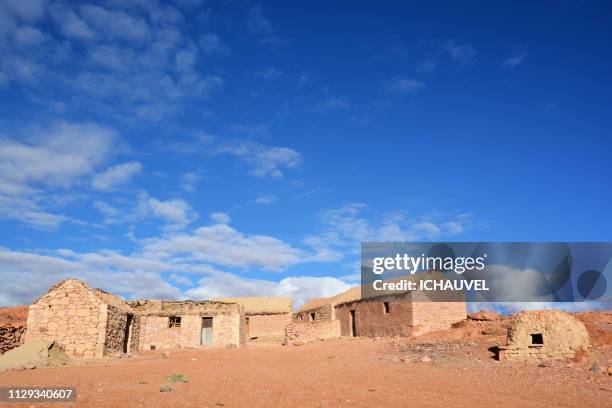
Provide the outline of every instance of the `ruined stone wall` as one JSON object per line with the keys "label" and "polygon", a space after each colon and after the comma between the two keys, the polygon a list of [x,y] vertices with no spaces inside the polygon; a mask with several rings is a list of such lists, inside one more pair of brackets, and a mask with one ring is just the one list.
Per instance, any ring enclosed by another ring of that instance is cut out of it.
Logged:
{"label": "ruined stone wall", "polygon": [[375,337],[384,336],[407,336],[411,335],[412,325],[412,306],[411,302],[405,301],[389,300],[389,313],[385,313],[384,301],[372,300],[361,300],[336,306],[336,317],[340,322],[341,332],[342,336],[352,336],[351,323],[351,310],[355,310],[355,330],[357,336]]}
{"label": "ruined stone wall", "polygon": [[16,325],[14,326],[0,327],[0,355],[6,352],[23,344],[25,339],[26,326],[22,325]]}
{"label": "ruined stone wall", "polygon": [[251,338],[258,337],[283,336],[285,327],[287,324],[291,323],[292,317],[291,313],[285,313],[283,314],[268,314],[248,315],[247,317],[249,321],[248,328],[248,337]]}
{"label": "ruined stone wall", "polygon": [[319,321],[307,323],[290,323],[285,328],[285,345],[300,345],[317,340],[333,338],[337,338],[341,336],[339,320],[334,319],[330,321]]}
{"label": "ruined stone wall", "polygon": [[50,341],[55,340],[63,345],[67,354],[74,357],[102,357],[104,353],[104,343],[106,332],[106,324],[107,306],[103,304],[93,295],[76,283],[68,282],[45,295],[29,308],[25,340],[26,342],[37,339]]}
{"label": "ruined stone wall", "polygon": [[201,347],[202,317],[213,317],[212,346],[244,345],[244,328],[241,336],[241,315],[237,310],[231,313],[221,313],[211,316],[189,315],[173,315],[181,317],[181,327],[169,327],[169,316],[140,316],[140,328],[139,349],[150,349],[152,345],[157,349],[165,349],[185,347]]}
{"label": "ruined stone wall", "polygon": [[298,323],[302,323],[311,322],[311,314],[315,313],[314,314],[314,321],[330,321],[335,319],[334,310],[333,306],[329,303],[318,308],[306,311],[296,313],[293,318],[293,322]]}
{"label": "ruined stone wall", "polygon": [[412,317],[413,335],[417,335],[433,331],[447,329],[451,328],[452,324],[458,322],[467,318],[466,302],[444,302],[432,301],[418,302],[412,302]]}
{"label": "ruined stone wall", "polygon": [[[508,327],[508,338],[506,347],[500,347],[500,361],[505,358],[519,360],[534,360],[538,361],[556,359],[573,359],[578,352],[586,352],[590,347],[590,340],[585,325],[573,316],[564,312],[551,310],[549,311],[528,311],[518,313]],[[541,344],[535,344],[533,335],[540,335]]]}

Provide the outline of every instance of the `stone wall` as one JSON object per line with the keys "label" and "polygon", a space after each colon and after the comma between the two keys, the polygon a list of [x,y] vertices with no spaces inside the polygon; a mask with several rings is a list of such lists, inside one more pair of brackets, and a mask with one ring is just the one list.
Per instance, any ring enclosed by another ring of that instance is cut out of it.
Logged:
{"label": "stone wall", "polygon": [[74,357],[102,357],[104,352],[107,306],[100,301],[76,281],[68,281],[49,292],[29,307],[25,340],[26,342],[37,339],[50,341],[54,340],[63,345],[67,354]]}
{"label": "stone wall", "polygon": [[132,352],[138,350],[138,345],[140,329],[140,319],[138,315],[133,314],[112,306],[108,306],[108,311],[106,329],[105,354],[113,354],[124,353],[124,348],[127,334],[127,352]]}
{"label": "stone wall", "polygon": [[261,338],[279,336],[284,336],[284,330],[286,325],[291,323],[292,317],[291,313],[286,313],[282,314],[254,314],[246,316],[249,322],[248,325],[248,338]]}
{"label": "stone wall", "polygon": [[25,337],[26,327],[23,325],[12,326],[0,327],[0,356],[7,351],[17,347],[24,343]]}
{"label": "stone wall", "polygon": [[[335,317],[333,305],[327,304],[320,307],[314,309],[296,313],[293,318],[293,322],[298,323],[303,323],[315,321],[330,321],[336,318]],[[314,321],[312,318],[314,315]]]}
{"label": "stone wall", "polygon": [[288,324],[285,328],[285,345],[300,345],[317,340],[333,338],[337,338],[341,336],[340,325],[340,321],[335,319],[330,321],[319,321],[307,323],[294,323]]}
{"label": "stone wall", "polygon": [[336,306],[336,317],[340,322],[341,332],[343,336],[352,336],[351,319],[351,311],[355,310],[355,332],[357,336],[377,337],[382,336],[408,336],[412,334],[412,306],[411,302],[403,301],[389,301],[389,313],[385,313],[384,301],[366,300],[356,301]]}
{"label": "stone wall", "polygon": [[418,302],[412,302],[412,316],[411,323],[413,327],[413,335],[418,335],[432,331],[449,329],[453,323],[458,322],[467,318],[467,310],[465,302],[450,302],[432,301]]}
{"label": "stone wall", "polygon": [[[244,316],[239,305],[216,302],[201,302],[197,303],[177,302],[159,302],[141,307],[139,338],[139,349],[166,349],[184,347],[201,347],[202,317],[213,317],[212,332],[212,346],[239,346],[245,343],[245,330]],[[181,317],[180,327],[169,327],[169,317]]]}
{"label": "stone wall", "polygon": [[[507,346],[500,346],[499,359],[530,360],[538,361],[555,359],[573,359],[580,352],[586,352],[590,347],[590,341],[588,333],[584,324],[570,314],[559,311],[551,310],[549,311],[524,311],[515,315],[508,328]],[[534,336],[539,336],[537,341],[534,341]]]}

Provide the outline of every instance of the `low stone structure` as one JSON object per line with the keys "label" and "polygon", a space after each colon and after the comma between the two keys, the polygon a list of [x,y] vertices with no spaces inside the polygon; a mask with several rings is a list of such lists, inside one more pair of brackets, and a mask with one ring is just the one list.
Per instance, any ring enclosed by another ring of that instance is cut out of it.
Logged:
{"label": "low stone structure", "polygon": [[215,301],[172,301],[150,300],[139,300],[128,302],[140,317],[139,348],[144,350],[207,346],[240,346],[245,344],[245,317],[240,304]]}
{"label": "low stone structure", "polygon": [[261,339],[283,339],[285,326],[291,322],[292,318],[292,305],[291,298],[287,297],[236,297],[234,298],[218,298],[212,300],[224,302],[236,303],[242,306],[245,316],[245,331],[247,340]]}
{"label": "low stone structure", "polygon": [[577,353],[587,352],[590,347],[589,335],[583,323],[568,313],[555,310],[547,311],[524,311],[515,315],[508,328],[507,345],[499,347],[499,360],[530,360],[539,361],[565,359],[575,359]]}
{"label": "low stone structure", "polygon": [[102,357],[106,355],[133,351],[138,348],[139,318],[131,307],[118,297],[98,289],[93,289],[80,280],[68,279],[60,282],[29,306],[25,344],[37,340],[56,341],[64,347],[67,355],[75,357]]}
{"label": "low stone structure", "polygon": [[340,321],[336,319],[328,321],[324,321],[322,320],[310,323],[294,323],[288,324],[285,328],[285,345],[301,345],[316,340],[321,340],[333,338],[337,338],[341,336]]}
{"label": "low stone structure", "polygon": [[0,327],[0,356],[6,352],[23,344],[25,337],[26,328],[25,325],[21,325],[15,326],[8,326]]}

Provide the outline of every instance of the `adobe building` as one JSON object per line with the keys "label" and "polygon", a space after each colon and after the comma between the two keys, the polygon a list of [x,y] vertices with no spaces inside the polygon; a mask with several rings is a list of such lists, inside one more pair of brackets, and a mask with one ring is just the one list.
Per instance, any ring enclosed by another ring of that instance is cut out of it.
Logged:
{"label": "adobe building", "polygon": [[245,335],[247,340],[274,340],[283,339],[285,326],[291,322],[292,318],[292,302],[290,297],[236,297],[234,298],[220,298],[212,300],[223,302],[236,303],[242,306],[245,317]]}
{"label": "adobe building", "polygon": [[[287,327],[285,342],[288,344],[316,339],[344,336],[351,337],[416,336],[432,331],[450,328],[452,324],[467,318],[467,310],[464,296],[462,292],[446,293],[441,295],[416,291],[386,294],[369,298],[361,298],[361,287],[354,287],[333,297],[314,299],[308,302],[294,314],[293,324]],[[446,279],[436,272],[428,272],[410,279]]]}
{"label": "adobe building", "polygon": [[574,359],[577,353],[586,352],[590,347],[589,335],[583,323],[568,313],[556,310],[549,310],[545,311],[523,311],[515,315],[508,328],[507,344],[499,347],[498,357],[500,361],[505,359],[512,360],[529,360],[536,361]]}
{"label": "adobe building", "polygon": [[167,349],[185,347],[225,347],[240,346],[245,344],[245,317],[240,304],[215,301],[173,301],[151,300],[138,300],[129,302],[140,318],[139,349],[144,350]]}
{"label": "adobe building", "polygon": [[118,297],[98,289],[93,289],[81,281],[74,279],[68,279],[59,282],[29,306],[25,339],[26,343],[36,340],[56,341],[63,345],[67,354],[73,357],[101,357],[116,353],[124,353],[137,350],[139,342],[139,317],[131,307]]}

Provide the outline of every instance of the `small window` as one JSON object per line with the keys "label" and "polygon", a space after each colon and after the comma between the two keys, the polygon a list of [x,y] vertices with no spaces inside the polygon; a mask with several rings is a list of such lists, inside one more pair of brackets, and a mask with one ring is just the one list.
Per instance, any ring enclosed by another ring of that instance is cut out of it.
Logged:
{"label": "small window", "polygon": [[303,316],[301,315],[299,315],[299,320],[300,322],[303,321]]}
{"label": "small window", "polygon": [[314,322],[315,320],[315,313],[313,312],[311,313],[310,314],[310,322]]}
{"label": "small window", "polygon": [[181,326],[181,317],[174,316],[170,316],[172,317],[169,317],[169,323],[168,327],[171,328],[180,328]]}
{"label": "small window", "polygon": [[540,345],[544,345],[543,336],[541,333],[535,333],[530,335],[531,337],[531,345],[537,346]]}
{"label": "small window", "polygon": [[384,309],[384,314],[389,314],[390,312],[390,307],[389,302],[385,302],[383,303]]}

